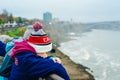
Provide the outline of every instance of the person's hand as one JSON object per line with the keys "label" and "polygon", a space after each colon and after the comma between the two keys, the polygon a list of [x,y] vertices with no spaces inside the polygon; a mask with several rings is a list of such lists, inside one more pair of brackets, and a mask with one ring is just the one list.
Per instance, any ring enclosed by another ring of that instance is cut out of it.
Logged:
{"label": "person's hand", "polygon": [[53,60],[55,62],[57,62],[61,64],[61,59],[57,57],[54,57]]}

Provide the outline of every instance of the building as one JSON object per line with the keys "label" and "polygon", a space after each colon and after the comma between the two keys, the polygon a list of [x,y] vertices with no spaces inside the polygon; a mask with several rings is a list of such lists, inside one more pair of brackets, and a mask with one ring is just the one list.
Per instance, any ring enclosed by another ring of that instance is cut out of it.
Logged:
{"label": "building", "polygon": [[51,21],[52,19],[52,14],[49,12],[47,12],[43,14],[43,21]]}

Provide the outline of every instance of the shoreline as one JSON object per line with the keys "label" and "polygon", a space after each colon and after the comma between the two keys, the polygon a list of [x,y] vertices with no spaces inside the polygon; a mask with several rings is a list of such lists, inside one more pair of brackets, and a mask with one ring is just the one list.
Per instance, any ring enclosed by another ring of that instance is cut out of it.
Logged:
{"label": "shoreline", "polygon": [[70,80],[95,80],[93,75],[89,73],[89,72],[85,70],[84,66],[80,64],[78,64],[73,61],[66,55],[56,47],[54,46],[53,45],[53,49],[55,49],[55,53],[50,53],[50,55],[57,56],[59,56],[60,57],[62,61],[62,65],[64,66],[68,73],[70,77]]}

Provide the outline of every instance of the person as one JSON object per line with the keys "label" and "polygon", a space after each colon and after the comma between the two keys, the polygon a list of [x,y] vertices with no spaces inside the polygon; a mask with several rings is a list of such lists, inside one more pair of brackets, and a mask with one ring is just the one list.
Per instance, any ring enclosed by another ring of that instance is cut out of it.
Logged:
{"label": "person", "polygon": [[[9,68],[12,63],[10,61],[6,61],[6,60],[10,60],[10,59],[8,59],[9,57],[7,57],[8,53],[14,45],[14,41],[22,41],[22,39],[21,38],[18,39],[18,38],[14,38],[12,39],[11,37],[10,39],[7,39],[9,42],[5,43],[1,41],[0,41],[0,56],[2,56],[3,57],[3,61],[2,64],[0,65],[0,69],[1,71],[0,71],[0,80],[8,80],[7,75],[9,75],[10,70],[9,69],[11,68]],[[6,64],[5,62],[7,62]],[[10,62],[9,64],[8,62]],[[5,71],[4,73],[3,71]],[[5,69],[7,69],[5,70]],[[7,72],[6,71],[7,70]],[[9,70],[9,72],[8,71]],[[12,40],[12,41],[11,41]],[[4,61],[5,61],[5,62]]]}
{"label": "person", "polygon": [[[48,36],[46,36],[48,35],[43,33],[45,32],[41,29],[39,29],[37,30],[31,34],[27,40],[24,40],[20,42],[16,42],[15,41],[14,46],[12,50],[12,54],[11,52],[10,57],[14,59],[14,63],[13,63],[11,72],[10,76],[8,80],[38,80],[40,76],[41,77],[45,77],[51,74],[55,74],[59,77],[65,80],[70,80],[70,79],[65,69],[60,63],[61,63],[59,59],[60,58],[56,58],[48,59],[47,55],[47,51],[48,53],[52,48],[52,44]],[[52,78],[55,75],[51,75]]]}
{"label": "person", "polygon": [[[25,32],[23,36],[23,39],[28,40],[29,37],[32,33],[33,31],[33,33],[39,30],[40,30],[39,33],[41,35],[47,34],[43,31],[44,26],[43,25],[43,24],[37,21],[32,25],[28,26],[26,31]],[[46,58],[50,57],[49,58],[54,60],[55,61],[59,63],[61,63],[60,57],[54,57],[56,56],[52,57],[54,56],[49,56]],[[56,79],[63,80],[56,75],[56,74],[52,74],[48,76],[49,77],[51,77],[55,79],[58,78]],[[51,52],[53,49],[50,51]],[[47,78],[47,77],[46,77],[46,78]]]}

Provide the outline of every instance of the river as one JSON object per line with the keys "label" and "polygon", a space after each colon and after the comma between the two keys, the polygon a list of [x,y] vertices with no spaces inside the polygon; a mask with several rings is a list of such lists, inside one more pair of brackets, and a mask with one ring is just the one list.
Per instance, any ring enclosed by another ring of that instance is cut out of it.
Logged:
{"label": "river", "polygon": [[95,80],[119,80],[120,78],[120,46],[120,31],[100,30],[92,30],[91,32],[87,32],[82,34],[82,36],[71,36],[74,40],[69,41],[67,42],[61,43],[61,47],[59,47],[59,49],[71,58],[74,62],[79,63],[90,68],[93,72],[88,71],[95,76]]}

